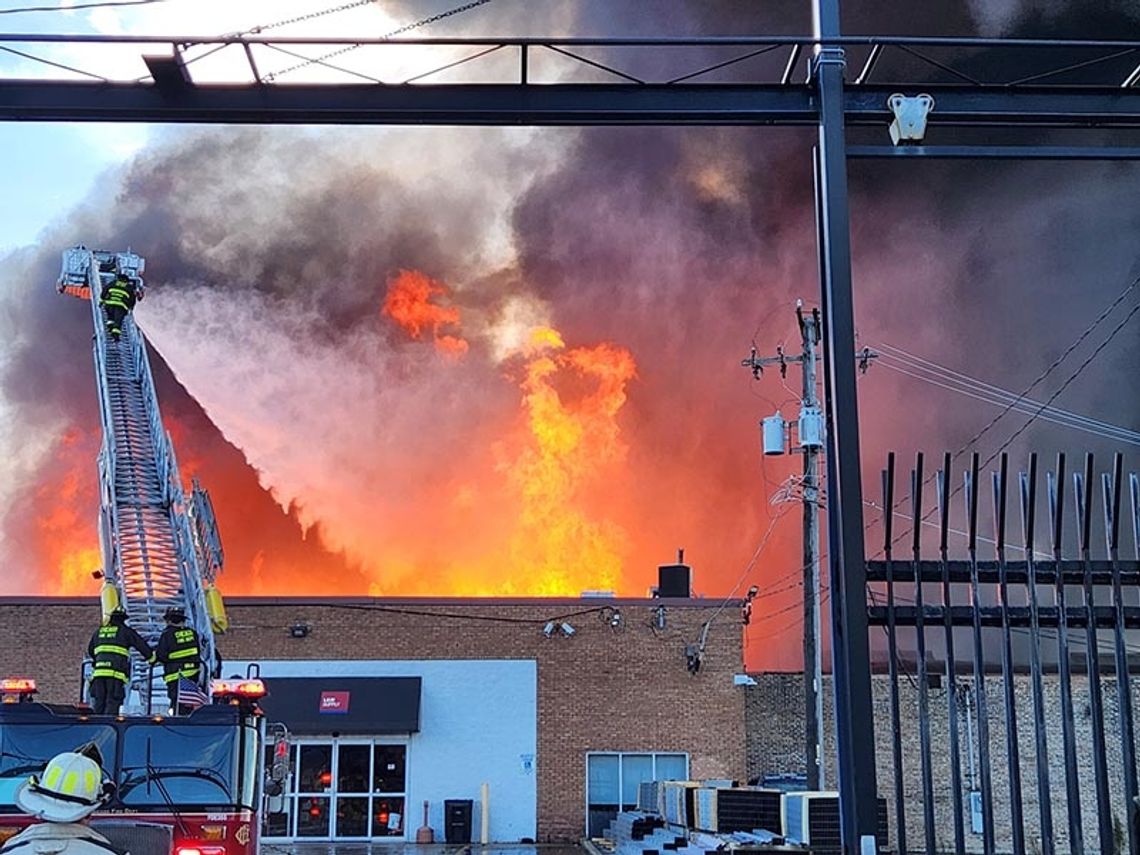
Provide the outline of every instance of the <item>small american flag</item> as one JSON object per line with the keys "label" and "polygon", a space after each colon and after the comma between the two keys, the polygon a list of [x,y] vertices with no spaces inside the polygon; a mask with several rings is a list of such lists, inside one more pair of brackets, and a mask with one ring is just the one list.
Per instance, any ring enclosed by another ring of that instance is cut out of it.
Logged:
{"label": "small american flag", "polygon": [[194,682],[184,677],[180,677],[178,683],[178,691],[179,705],[188,707],[195,708],[208,704],[210,700],[207,694]]}

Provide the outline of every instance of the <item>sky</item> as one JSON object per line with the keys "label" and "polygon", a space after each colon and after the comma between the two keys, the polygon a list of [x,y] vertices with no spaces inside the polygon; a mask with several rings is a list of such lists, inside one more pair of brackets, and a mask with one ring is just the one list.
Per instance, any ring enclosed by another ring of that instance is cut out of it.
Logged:
{"label": "sky", "polygon": [[[162,407],[185,475],[199,475],[213,493],[228,557],[223,589],[236,593],[563,594],[601,588],[641,596],[680,546],[694,563],[697,593],[719,598],[756,582],[764,591],[747,643],[754,665],[796,667],[799,527],[794,478],[801,460],[761,458],[756,422],[776,409],[794,419],[799,376],[753,378],[739,366],[749,349],[796,348],[795,299],[812,304],[817,290],[808,133],[784,129],[264,128],[0,123],[8,202],[0,211],[1,448],[4,452],[0,552],[11,568],[0,593],[89,592],[97,501],[94,461],[98,432],[85,319],[51,291],[61,248],[79,242],[131,247],[147,256],[150,292],[135,314],[153,349]],[[1043,372],[1140,273],[1132,236],[1140,226],[1136,172],[1130,165],[878,164],[851,165],[857,325],[863,343],[885,342],[978,380],[1021,391]],[[807,3],[551,1],[496,0],[424,30],[424,35],[807,33]],[[860,381],[865,491],[873,502],[885,453],[958,449],[1001,410],[896,371],[874,369]],[[239,31],[329,7],[315,2],[175,0],[138,7],[0,16],[0,31],[211,35]],[[1067,4],[976,3],[943,8],[941,19],[922,22],[856,3],[857,32],[910,32],[1055,34],[1075,14]],[[1118,381],[1138,360],[1134,324],[1098,353],[1055,403],[1137,431],[1139,399]],[[271,30],[279,34],[381,34],[452,6],[436,0],[392,0]],[[55,61],[118,79],[144,74],[138,49],[36,49]],[[1115,449],[1105,439],[1036,422],[1009,447],[1012,453]],[[1134,291],[1032,395],[1049,397],[1138,299]],[[387,59],[354,54],[337,61],[398,81],[424,68],[428,58],[414,48]],[[196,80],[245,79],[244,59],[224,52],[195,65]],[[989,454],[1022,423],[1007,417],[974,446]],[[5,75],[59,73],[5,53],[0,68]],[[1135,19],[1125,6],[1083,18],[1107,29]],[[331,79],[332,72],[304,70],[287,79]]]}
{"label": "sky", "polygon": [[[0,145],[5,153],[7,186],[20,202],[0,209],[0,252],[33,243],[43,228],[66,214],[74,203],[90,194],[97,178],[108,169],[121,164],[167,129],[127,123],[7,123],[0,127]],[[73,2],[24,3],[19,0],[6,0],[0,4],[0,12],[31,6],[56,6],[58,11],[0,15],[0,31],[8,33],[135,34],[188,34],[219,35],[288,19],[328,6],[295,0],[243,0],[240,4],[218,0],[178,0],[146,6],[72,10]],[[146,73],[139,49],[67,47],[36,52],[41,56],[115,79],[130,79]],[[382,33],[401,24],[377,5],[368,5],[304,23],[305,35],[337,35],[359,31]],[[0,59],[4,75],[78,77],[41,64],[8,55]],[[203,78],[231,74],[241,80],[241,64],[225,59],[215,64]],[[298,34],[300,25],[272,30],[279,34]]]}

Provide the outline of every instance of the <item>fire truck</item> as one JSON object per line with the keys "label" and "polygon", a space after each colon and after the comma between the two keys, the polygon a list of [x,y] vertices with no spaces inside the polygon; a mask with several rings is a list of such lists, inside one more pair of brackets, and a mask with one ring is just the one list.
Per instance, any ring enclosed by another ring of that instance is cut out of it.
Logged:
{"label": "fire truck", "polygon": [[[171,717],[163,673],[135,657],[121,716],[95,715],[85,701],[86,679],[75,704],[37,703],[35,681],[23,676],[0,682],[0,840],[7,839],[31,821],[14,806],[15,789],[31,775],[40,773],[53,756],[91,742],[98,748],[109,787],[109,801],[91,819],[93,827],[134,855],[251,855],[256,852],[263,798],[279,794],[287,772],[287,733],[277,725],[267,747],[267,727],[257,703],[267,692],[255,669],[244,678],[216,679],[203,686],[188,685],[196,695],[191,713]],[[229,625],[215,582],[224,560],[209,495],[194,482],[189,495],[185,492],[170,437],[162,422],[144,338],[130,312],[113,335],[100,299],[105,287],[116,280],[143,298],[145,260],[136,253],[98,250],[78,246],[64,251],[57,291],[87,301],[94,328],[92,343],[103,439],[97,462],[100,485],[101,605],[104,622],[115,609],[125,609],[131,624],[153,647],[162,633],[166,609],[180,608],[199,635],[202,672],[220,672],[215,637]]]}
{"label": "fire truck", "polygon": [[[0,843],[33,822],[14,805],[15,790],[33,774],[39,774],[54,755],[90,743],[98,748],[110,786],[108,802],[88,819],[91,827],[133,855],[254,855],[258,848],[258,827],[265,790],[278,787],[282,769],[272,759],[283,756],[284,732],[279,729],[267,746],[266,725],[256,702],[267,692],[261,679],[214,680],[211,687],[213,701],[184,716],[146,715],[95,716],[85,704],[64,705],[35,702],[36,682],[27,678],[0,680],[0,830]],[[279,780],[262,780],[267,756]]]}

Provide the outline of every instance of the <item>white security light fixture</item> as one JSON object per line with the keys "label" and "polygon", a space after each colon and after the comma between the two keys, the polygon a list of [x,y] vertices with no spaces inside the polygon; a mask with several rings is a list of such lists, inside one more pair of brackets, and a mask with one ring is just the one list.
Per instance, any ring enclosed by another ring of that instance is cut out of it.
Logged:
{"label": "white security light fixture", "polygon": [[574,627],[567,622],[562,622],[560,626],[561,631],[565,636],[569,637],[574,635],[576,631]]}
{"label": "white security light fixture", "polygon": [[734,674],[733,679],[733,686],[753,686],[757,685],[757,681],[747,674]]}
{"label": "white security light fixture", "polygon": [[550,621],[545,624],[543,629],[543,633],[546,638],[551,638],[556,628],[556,625],[554,621]]}
{"label": "white security light fixture", "polygon": [[908,96],[897,92],[888,98],[888,105],[894,117],[889,129],[891,140],[894,145],[917,144],[923,141],[927,124],[927,118],[934,106],[933,96],[924,93],[914,96]]}

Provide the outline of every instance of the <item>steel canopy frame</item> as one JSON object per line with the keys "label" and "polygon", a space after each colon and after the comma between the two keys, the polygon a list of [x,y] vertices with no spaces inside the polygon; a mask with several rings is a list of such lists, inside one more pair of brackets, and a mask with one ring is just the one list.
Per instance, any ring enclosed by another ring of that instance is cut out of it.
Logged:
{"label": "steel canopy frame", "polygon": [[[57,66],[95,80],[8,79],[0,75],[0,121],[111,121],[242,124],[623,125],[754,125],[818,127],[815,157],[817,223],[824,329],[825,391],[828,426],[829,529],[834,672],[844,855],[875,852],[876,792],[874,742],[865,732],[873,725],[857,406],[848,199],[846,125],[885,127],[892,117],[886,99],[893,93],[933,95],[930,129],[959,127],[1092,129],[1129,132],[1140,128],[1140,41],[841,37],[837,0],[813,0],[814,37],[687,39],[413,39],[397,41],[317,38],[0,35],[0,51]],[[375,78],[364,84],[287,84],[261,72],[253,51],[277,51],[355,77],[368,77],[283,47],[346,47],[385,48],[398,45],[469,45],[480,53],[401,82],[410,82],[502,49],[518,52],[518,75],[512,82],[388,85]],[[148,59],[152,80],[112,81],[4,46],[63,42],[153,45],[169,47],[173,55]],[[573,51],[595,48],[738,48],[745,53],[668,80],[648,82]],[[1010,80],[984,81],[928,54],[938,49],[960,49],[965,57],[986,50],[1094,52],[1098,55]],[[185,52],[200,47],[243,51],[253,82],[196,83],[185,67],[200,59]],[[539,50],[552,51],[618,78],[621,82],[535,82],[533,57]],[[941,157],[1031,157],[1044,148],[1032,136],[1019,145],[1005,133],[1002,146],[960,146]],[[709,75],[731,64],[741,72],[754,57],[782,49],[788,56],[752,82],[710,82]],[[910,75],[905,83],[873,81],[888,49],[924,63],[931,76]],[[1057,159],[1094,157],[1097,147],[1112,155],[1103,133],[1096,133],[1088,148],[1052,151]],[[845,81],[846,51],[867,50],[853,82]],[[854,149],[858,157],[882,156],[885,152],[865,147]],[[923,147],[906,156],[939,155],[937,147]],[[1059,85],[1058,77],[1090,74],[1094,75]]]}
{"label": "steel canopy frame", "polygon": [[[465,84],[388,86],[367,84],[194,84],[165,89],[150,83],[0,79],[0,121],[27,121],[343,125],[347,124],[580,126],[587,125],[737,125],[816,126],[820,121],[819,98],[815,85],[803,84],[644,84]],[[908,88],[933,95],[936,106],[929,119],[930,127],[1037,127],[1122,130],[1140,129],[1140,88],[1125,90],[1088,89],[980,90],[974,87],[922,85]],[[886,99],[904,87],[875,85],[838,92],[846,125],[884,128],[892,118]]]}

